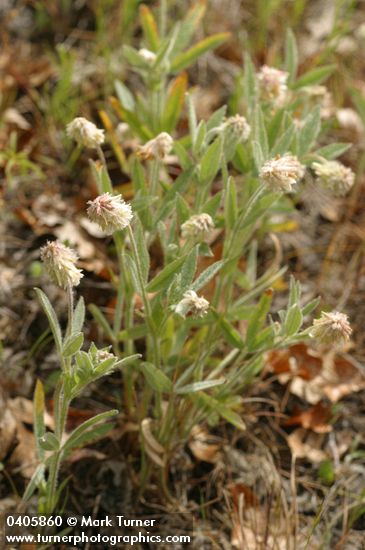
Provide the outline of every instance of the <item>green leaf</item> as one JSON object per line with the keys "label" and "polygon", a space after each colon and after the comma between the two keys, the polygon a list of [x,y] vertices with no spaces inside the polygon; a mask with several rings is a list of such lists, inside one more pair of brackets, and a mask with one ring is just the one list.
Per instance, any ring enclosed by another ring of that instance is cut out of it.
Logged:
{"label": "green leaf", "polygon": [[269,146],[267,133],[265,123],[264,116],[260,105],[256,105],[254,112],[253,131],[253,137],[255,141],[259,143],[262,151],[263,161],[267,160],[269,153]]}
{"label": "green leaf", "polygon": [[60,443],[55,434],[51,432],[47,432],[39,441],[39,445],[40,445],[42,449],[49,451],[58,451],[59,449]]}
{"label": "green leaf", "polygon": [[45,467],[43,463],[42,463],[37,466],[37,467],[32,476],[29,482],[23,495],[22,500],[24,502],[28,501],[32,496],[37,488],[41,485],[42,482],[44,482],[44,477]]}
{"label": "green leaf", "polygon": [[238,209],[237,200],[237,193],[235,184],[234,180],[231,176],[228,178],[227,185],[225,195],[224,216],[227,229],[232,229],[235,225],[237,218]]}
{"label": "green leaf", "polygon": [[141,296],[143,292],[142,288],[141,287],[136,264],[134,258],[129,254],[125,254],[123,255],[124,261],[129,270],[135,291]]}
{"label": "green leaf", "polygon": [[222,156],[223,143],[221,138],[219,136],[208,148],[201,160],[200,167],[200,179],[203,184],[207,185],[211,183],[219,170]]}
{"label": "green leaf", "polygon": [[80,297],[74,311],[73,320],[72,332],[74,333],[79,332],[81,331],[84,323],[85,317],[85,305],[83,297]]}
{"label": "green leaf", "polygon": [[270,153],[271,158],[277,155],[283,155],[291,150],[291,145],[293,141],[295,134],[295,127],[292,122],[285,132],[280,135],[274,145]]}
{"label": "green leaf", "polygon": [[192,383],[179,388],[175,389],[175,393],[180,395],[189,394],[205,390],[225,383],[226,379],[224,377],[214,380],[209,380],[198,382]]}
{"label": "green leaf", "polygon": [[181,292],[184,292],[185,289],[189,288],[196,272],[198,255],[199,246],[197,244],[191,251],[187,257],[181,269],[181,274],[180,272],[182,286],[181,287]]}
{"label": "green leaf", "polygon": [[145,239],[143,228],[138,217],[136,215],[134,218],[134,231],[137,250],[142,272],[143,281],[147,284],[150,267],[150,258]]}
{"label": "green leaf", "polygon": [[73,355],[80,350],[83,344],[84,338],[84,337],[83,333],[79,332],[80,333],[76,333],[72,334],[65,339],[63,346],[63,354],[66,358]]}
{"label": "green leaf", "polygon": [[217,320],[228,342],[235,348],[241,349],[245,346],[241,336],[237,330],[221,315],[213,310],[213,315]]}
{"label": "green leaf", "polygon": [[248,348],[251,349],[255,346],[256,337],[265,321],[271,305],[272,297],[272,291],[268,290],[262,295],[258,304],[253,311],[251,318],[248,324],[246,335],[246,340]]}
{"label": "green leaf", "polygon": [[71,450],[78,447],[84,443],[84,439],[85,435],[90,436],[96,435],[96,437],[100,437],[100,432],[95,433],[93,429],[96,425],[101,423],[118,414],[118,410],[113,410],[104,412],[97,415],[92,418],[85,421],[72,432],[67,440],[62,447],[62,451],[64,455],[68,454]]}
{"label": "green leaf", "polygon": [[246,52],[244,60],[244,77],[243,81],[244,89],[244,96],[248,107],[250,112],[252,112],[256,101],[257,93],[257,81],[256,77],[255,68],[250,56]]}
{"label": "green leaf", "polygon": [[302,308],[302,313],[303,317],[310,314],[311,313],[316,309],[319,304],[321,300],[319,297],[317,297],[311,301]]}
{"label": "green leaf", "polygon": [[172,279],[174,275],[180,268],[185,261],[187,255],[184,255],[179,258],[173,261],[162,269],[146,287],[147,292],[156,292],[162,289],[167,287],[169,283]]}
{"label": "green leaf", "polygon": [[48,319],[50,326],[55,342],[58,352],[61,356],[62,350],[62,338],[61,329],[55,312],[47,296],[39,288],[34,288],[36,293],[39,301]]}
{"label": "green leaf", "polygon": [[114,84],[117,95],[120,102],[123,107],[129,111],[134,111],[135,107],[135,100],[132,94],[129,90],[121,81],[117,80],[115,80]]}
{"label": "green leaf", "polygon": [[42,383],[38,378],[37,380],[34,395],[33,406],[34,404],[34,432],[37,450],[38,458],[42,461],[44,457],[44,451],[41,447],[39,443],[45,432],[44,414],[45,412],[45,401],[44,388]]}
{"label": "green leaf", "polygon": [[293,84],[292,88],[297,89],[302,88],[306,86],[310,86],[319,84],[328,78],[336,69],[336,65],[328,65],[316,68],[308,72],[303,75]]}
{"label": "green leaf", "polygon": [[94,318],[94,319],[101,327],[104,331],[105,333],[111,341],[114,341],[115,337],[111,327],[110,326],[106,318],[102,312],[99,307],[94,304],[89,304],[88,308]]}
{"label": "green leaf", "polygon": [[197,119],[196,112],[193,100],[191,94],[187,93],[186,98],[188,113],[189,129],[193,146],[194,146],[196,138],[197,124]]}
{"label": "green leaf", "polygon": [[285,69],[289,74],[289,83],[293,83],[296,77],[298,65],[298,49],[295,36],[291,29],[287,29],[285,47]]}
{"label": "green leaf", "polygon": [[332,143],[317,150],[316,155],[323,157],[328,160],[333,160],[340,156],[353,146],[351,143]]}
{"label": "green leaf", "polygon": [[184,72],[177,77],[170,85],[165,105],[163,117],[163,130],[170,133],[174,130],[180,116],[184,102],[188,81],[187,74]]}
{"label": "green leaf", "polygon": [[141,23],[144,35],[147,41],[148,48],[154,52],[158,50],[160,44],[160,40],[158,32],[157,24],[153,15],[150,9],[145,5],[141,5],[139,11]]}
{"label": "green leaf", "polygon": [[296,304],[292,305],[287,312],[285,323],[285,329],[286,335],[291,336],[297,333],[301,326],[303,321],[303,316],[299,306]]}
{"label": "green leaf", "polygon": [[204,270],[198,277],[191,286],[191,289],[196,292],[206,285],[219,271],[223,266],[225,264],[225,260],[219,260]]}
{"label": "green leaf", "polygon": [[307,153],[311,148],[314,144],[318,136],[321,129],[320,106],[317,106],[312,113],[311,113],[306,117],[305,122],[299,133],[298,142],[298,156],[300,157]]}
{"label": "green leaf", "polygon": [[150,363],[143,363],[141,367],[144,375],[149,386],[154,390],[159,392],[163,392],[170,393],[173,389],[172,383],[169,378],[165,375],[163,371],[154,365]]}
{"label": "green leaf", "polygon": [[177,72],[181,70],[186,68],[191,65],[202,55],[208,51],[217,47],[227,40],[230,36],[230,33],[223,32],[215,34],[204,39],[199,42],[185,52],[176,56],[172,62],[171,67],[171,72]]}

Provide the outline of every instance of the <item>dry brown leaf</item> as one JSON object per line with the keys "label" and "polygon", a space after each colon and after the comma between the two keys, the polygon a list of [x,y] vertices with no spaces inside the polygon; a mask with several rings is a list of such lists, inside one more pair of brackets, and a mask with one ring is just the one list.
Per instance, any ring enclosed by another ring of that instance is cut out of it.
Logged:
{"label": "dry brown leaf", "polygon": [[195,426],[192,431],[189,443],[189,447],[195,458],[202,461],[214,464],[218,461],[220,455],[219,453],[221,446],[217,441],[217,438],[210,436],[208,432],[204,428],[200,426]]}
{"label": "dry brown leaf", "polygon": [[321,448],[324,438],[324,434],[317,434],[307,430],[304,428],[299,428],[287,437],[287,441],[292,453],[295,458],[306,458],[310,461],[316,463],[324,461],[328,458],[326,453]]}
{"label": "dry brown leaf", "polygon": [[305,410],[300,410],[297,406],[294,410],[294,414],[282,423],[287,426],[295,425],[299,425],[306,429],[310,429],[317,433],[327,433],[331,431],[332,427],[329,423],[332,417],[332,411],[331,407],[320,402],[315,405]]}
{"label": "dry brown leaf", "polygon": [[17,426],[16,433],[18,444],[15,448],[12,454],[9,462],[14,468],[15,466],[24,478],[31,478],[38,464],[38,460],[37,458],[34,434],[25,428],[20,421]]}
{"label": "dry brown leaf", "polygon": [[[8,401],[8,407],[18,422],[21,422],[25,424],[32,425],[34,420],[33,405],[32,401],[23,397],[19,396]],[[44,420],[46,426],[52,430],[54,429],[54,420],[52,416],[46,411],[45,412]]]}

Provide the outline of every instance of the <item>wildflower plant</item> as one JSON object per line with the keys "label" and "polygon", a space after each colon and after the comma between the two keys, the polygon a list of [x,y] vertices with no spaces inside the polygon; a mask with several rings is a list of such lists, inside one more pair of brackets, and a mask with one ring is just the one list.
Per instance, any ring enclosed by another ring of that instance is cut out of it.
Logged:
{"label": "wildflower plant", "polygon": [[[94,303],[88,307],[115,353],[98,364],[100,353],[93,344],[88,352],[81,352],[82,338],[83,301],[70,310],[68,330],[63,341],[53,309],[40,290],[38,294],[50,321],[63,369],[61,388],[57,389],[59,423],[56,433],[45,438],[56,457],[53,472],[57,470],[63,451],[61,442],[66,412],[63,408],[97,373],[105,373],[123,366],[124,404],[128,417],[139,423],[142,454],[140,484],[143,489],[154,464],[160,471],[162,486],[166,492],[168,465],[175,450],[186,441],[193,427],[202,422],[215,424],[222,418],[240,430],[245,428],[242,410],[245,387],[262,371],[266,352],[292,345],[328,330],[328,322],[315,323],[314,328],[303,328],[304,321],[317,307],[319,300],[303,303],[299,283],[291,279],[286,309],[272,312],[275,284],[286,272],[275,260],[263,273],[258,266],[258,241],[269,231],[271,217],[279,211],[290,213],[293,207],[290,197],[299,192],[313,163],[332,161],[347,148],[342,144],[333,144],[317,149],[322,130],[320,105],[314,106],[303,89],[323,82],[333,69],[325,66],[297,78],[297,52],[294,36],[288,32],[283,69],[256,69],[248,55],[228,114],[226,105],[215,111],[208,120],[198,120],[192,97],[187,90],[187,76],[183,71],[204,53],[224,40],[226,35],[214,35],[189,48],[189,43],[204,11],[204,4],[198,2],[183,19],[168,30],[162,13],[159,26],[149,8],[141,6],[141,15],[144,38],[140,50],[125,46],[124,54],[133,71],[139,74],[143,93],[134,95],[123,82],[116,82],[117,97],[111,100],[116,125],[127,124],[132,135],[141,143],[129,156],[116,145],[111,123],[113,115],[102,114],[103,121],[107,121],[105,139],[110,141],[118,161],[133,183],[133,199],[130,204],[115,192],[101,148],[101,134],[93,130],[100,162],[89,161],[100,195],[88,203],[88,214],[114,241],[119,271],[113,278],[117,297],[113,324]],[[185,104],[189,133],[179,137],[176,128]],[[161,250],[162,266],[152,269],[150,252],[154,243]],[[54,274],[55,280],[77,279],[73,267],[62,279]],[[42,424],[38,422],[37,441],[45,437]],[[169,154],[174,155],[175,172],[169,171]],[[44,446],[40,446],[43,466],[37,475],[44,476]],[[72,434],[65,444],[67,452],[73,448]],[[56,497],[48,497],[48,510],[55,506]],[[37,390],[36,405],[42,401]]]}

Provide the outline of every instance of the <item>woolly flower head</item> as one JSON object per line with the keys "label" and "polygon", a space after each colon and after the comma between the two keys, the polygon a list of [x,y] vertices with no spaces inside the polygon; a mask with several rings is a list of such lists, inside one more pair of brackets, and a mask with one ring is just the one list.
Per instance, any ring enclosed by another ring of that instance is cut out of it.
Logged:
{"label": "woolly flower head", "polygon": [[183,295],[182,299],[174,308],[175,312],[183,317],[185,317],[187,313],[191,312],[193,316],[198,317],[202,317],[207,314],[209,307],[209,302],[203,297],[199,297],[196,292],[192,290],[187,290]]}
{"label": "woolly flower head", "polygon": [[221,126],[222,130],[223,130],[229,135],[240,141],[245,142],[249,137],[251,132],[251,128],[246,119],[246,118],[238,114],[230,117],[226,119]]}
{"label": "woolly flower head", "polygon": [[191,216],[186,222],[182,224],[181,229],[182,237],[186,239],[191,238],[198,241],[204,241],[209,235],[214,228],[214,223],[210,215],[206,213],[202,213],[200,214]]}
{"label": "woolly flower head", "polygon": [[260,88],[261,95],[264,99],[273,103],[280,107],[286,100],[288,90],[287,85],[287,80],[289,75],[287,72],[265,65],[263,65],[257,75]]}
{"label": "woolly flower head", "polygon": [[101,145],[104,141],[104,130],[98,129],[95,124],[86,119],[82,117],[77,117],[71,122],[67,125],[66,130],[67,135],[81,145],[91,148],[95,148]]}
{"label": "woolly flower head", "polygon": [[274,191],[290,192],[295,184],[304,176],[305,168],[299,161],[296,156],[290,154],[286,154],[283,156],[278,155],[278,156],[265,162],[260,171],[259,176],[261,181]]}
{"label": "woolly flower head", "polygon": [[130,204],[126,203],[120,195],[116,195],[114,196],[109,193],[105,193],[95,198],[93,201],[88,201],[89,206],[87,210],[88,215],[91,221],[96,222],[104,232],[111,236],[115,231],[125,229],[131,222],[133,215]]}
{"label": "woolly flower head", "polygon": [[138,51],[138,52],[141,58],[150,65],[151,65],[155,62],[156,58],[156,54],[148,49],[143,48]]}
{"label": "woolly flower head", "polygon": [[316,162],[312,164],[313,169],[318,179],[319,184],[330,191],[336,196],[343,196],[350,190],[354,183],[355,179],[355,175],[351,169],[336,161],[325,161],[320,163]]}
{"label": "woolly flower head", "polygon": [[166,132],[162,132],[142,146],[140,146],[137,152],[137,156],[143,160],[162,159],[171,151],[173,144],[173,140],[171,136]]}
{"label": "woolly flower head", "polygon": [[335,344],[342,345],[348,341],[352,332],[352,330],[347,315],[339,312],[322,312],[320,318],[314,320],[310,335],[315,338],[317,338],[322,344]]}
{"label": "woolly flower head", "polygon": [[40,254],[41,258],[52,281],[65,289],[71,286],[78,286],[82,277],[83,277],[82,271],[76,268],[76,263],[78,258],[76,252],[72,249],[64,245],[58,241],[47,242],[45,246],[41,248]]}

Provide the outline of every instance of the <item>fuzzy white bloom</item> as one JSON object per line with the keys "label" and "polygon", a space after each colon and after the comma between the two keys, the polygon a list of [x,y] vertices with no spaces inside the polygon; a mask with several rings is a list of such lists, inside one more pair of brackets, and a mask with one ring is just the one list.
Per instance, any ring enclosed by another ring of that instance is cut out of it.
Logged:
{"label": "fuzzy white bloom", "polygon": [[78,257],[75,251],[58,241],[52,241],[43,246],[40,251],[41,260],[43,261],[49,276],[53,282],[66,289],[70,286],[78,286],[83,275],[81,270],[77,269],[75,264],[76,264]]}
{"label": "fuzzy white bloom", "polygon": [[181,234],[184,239],[188,238],[192,238],[198,241],[204,241],[209,235],[214,228],[214,224],[213,220],[209,214],[205,213],[200,214],[191,216],[186,222],[182,224],[181,229]]}
{"label": "fuzzy white bloom", "polygon": [[283,156],[278,155],[278,156],[265,162],[260,171],[259,176],[261,181],[274,191],[290,192],[295,184],[304,176],[305,170],[304,166],[299,161],[296,156],[287,153]]}
{"label": "fuzzy white bloom", "polygon": [[207,314],[209,307],[209,303],[204,297],[198,296],[196,292],[192,290],[187,290],[183,295],[182,299],[174,308],[175,312],[183,317],[185,317],[188,312],[191,312],[193,316],[202,317]]}
{"label": "fuzzy white bloom", "polygon": [[350,338],[352,331],[347,315],[339,312],[329,312],[331,313],[322,312],[320,318],[314,320],[310,334],[313,338],[317,338],[322,344],[337,344],[342,345],[347,342]]}
{"label": "fuzzy white bloom", "polygon": [[153,64],[155,62],[156,58],[156,54],[148,49],[143,48],[141,49],[140,49],[138,53],[142,58],[145,61],[149,64]]}
{"label": "fuzzy white bloom", "polygon": [[305,94],[309,99],[313,99],[315,102],[319,102],[320,108],[320,114],[322,119],[327,119],[334,115],[336,111],[332,96],[326,86],[320,85],[314,85],[310,86],[307,86],[302,89],[303,94]]}
{"label": "fuzzy white bloom", "polygon": [[261,96],[266,100],[271,102],[278,106],[284,105],[288,91],[287,82],[289,74],[287,72],[265,65],[263,65],[257,75],[258,80],[260,87]]}
{"label": "fuzzy white bloom", "polygon": [[313,169],[318,179],[319,184],[330,191],[336,196],[344,196],[353,186],[355,179],[355,173],[349,168],[337,161],[325,161],[323,162],[316,162],[312,164]]}
{"label": "fuzzy white bloom", "polygon": [[115,355],[111,353],[106,350],[97,350],[96,355],[96,361],[99,363],[106,361],[108,359],[117,359]]}
{"label": "fuzzy white bloom", "polygon": [[247,121],[245,117],[237,114],[228,118],[220,125],[219,129],[233,135],[232,136],[236,139],[243,142],[247,141],[249,137],[251,132],[251,128]]}
{"label": "fuzzy white bloom", "polygon": [[138,149],[137,154],[138,157],[144,160],[159,159],[163,159],[171,151],[173,144],[173,140],[171,136],[166,132],[162,132],[154,138],[149,141]]}
{"label": "fuzzy white bloom", "polygon": [[77,117],[71,122],[67,125],[66,130],[67,135],[81,145],[91,148],[95,148],[103,143],[105,138],[104,135],[104,130],[97,128],[95,124],[88,120],[82,117]]}
{"label": "fuzzy white bloom", "polygon": [[109,193],[105,193],[95,198],[93,201],[87,201],[89,206],[87,210],[88,215],[91,221],[96,222],[106,234],[111,235],[116,231],[125,229],[131,222],[133,215],[130,204],[126,203],[120,195],[116,195],[114,196]]}

